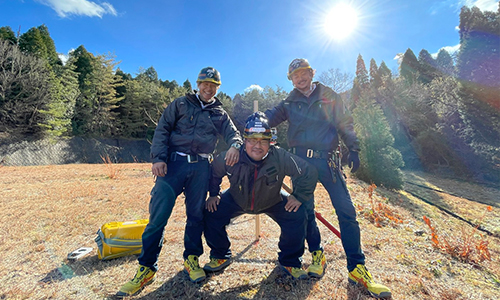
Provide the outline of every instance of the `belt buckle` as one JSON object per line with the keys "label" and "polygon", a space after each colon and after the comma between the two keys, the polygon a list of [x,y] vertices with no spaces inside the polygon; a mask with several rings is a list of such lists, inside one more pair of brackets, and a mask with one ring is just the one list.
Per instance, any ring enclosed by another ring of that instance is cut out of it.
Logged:
{"label": "belt buckle", "polygon": [[312,149],[307,149],[306,156],[308,158],[312,158],[314,154],[314,150]]}
{"label": "belt buckle", "polygon": [[198,162],[198,158],[197,155],[187,155],[187,159],[188,163],[196,163]]}

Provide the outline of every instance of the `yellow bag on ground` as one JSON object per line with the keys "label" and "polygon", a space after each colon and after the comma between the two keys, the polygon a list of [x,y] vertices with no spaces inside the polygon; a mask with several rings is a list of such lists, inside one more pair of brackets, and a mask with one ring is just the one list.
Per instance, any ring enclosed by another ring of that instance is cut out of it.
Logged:
{"label": "yellow bag on ground", "polygon": [[146,226],[149,221],[147,218],[138,220],[123,222],[110,222],[103,225],[97,232],[97,236],[95,240],[97,244],[97,250],[98,258],[104,260],[108,260],[129,255],[140,254],[142,249],[142,235]]}

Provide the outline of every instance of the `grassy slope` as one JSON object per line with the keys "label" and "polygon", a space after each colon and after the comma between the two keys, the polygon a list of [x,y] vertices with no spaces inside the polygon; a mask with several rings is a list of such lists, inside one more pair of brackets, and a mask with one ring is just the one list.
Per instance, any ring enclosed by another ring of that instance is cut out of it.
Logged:
{"label": "grassy slope", "polygon": [[[124,164],[120,165],[77,165],[18,167],[0,167],[0,250],[2,257],[0,264],[1,299],[102,299],[114,294],[120,286],[134,275],[137,263],[135,255],[104,262],[98,260],[95,252],[79,261],[71,263],[66,260],[68,253],[82,246],[96,247],[94,240],[96,230],[105,222],[133,220],[148,217],[149,192],[153,184],[149,164]],[[393,291],[393,299],[497,299],[500,285],[499,238],[482,236],[470,226],[409,194],[390,192],[378,187],[370,199],[365,183],[349,178],[348,184],[354,202],[359,209],[363,248],[367,257],[367,265],[376,280],[389,286]],[[320,280],[295,282],[281,276],[277,264],[279,228],[266,216],[261,217],[261,239],[255,243],[254,217],[246,215],[234,220],[229,229],[235,261],[225,272],[213,275],[201,285],[192,285],[182,272],[183,230],[185,221],[183,199],[181,195],[166,229],[164,247],[159,260],[160,269],[156,281],[134,299],[369,299],[361,290],[348,286],[345,265],[345,257],[339,239],[324,226],[319,224],[328,262],[327,274]],[[485,229],[498,234],[500,230],[500,214],[498,190],[480,187],[470,183],[421,174],[406,174],[409,181],[444,191],[439,192],[407,184],[409,190],[473,222],[481,222]],[[460,240],[472,236],[472,242],[487,240],[492,259],[476,265],[459,261],[433,247],[429,229],[422,219],[423,215],[428,216],[439,235],[456,244],[465,244]],[[337,227],[335,214],[323,188],[319,186],[316,192],[317,210]],[[380,207],[404,223],[398,224],[383,217],[387,224],[378,228],[371,220],[369,212],[372,206]],[[111,167],[119,175],[118,179],[109,179],[108,175],[112,173]],[[304,266],[308,266],[312,258],[307,253],[304,257]],[[201,258],[202,263],[208,261],[208,246]],[[492,205],[492,211],[486,212],[487,205]]]}

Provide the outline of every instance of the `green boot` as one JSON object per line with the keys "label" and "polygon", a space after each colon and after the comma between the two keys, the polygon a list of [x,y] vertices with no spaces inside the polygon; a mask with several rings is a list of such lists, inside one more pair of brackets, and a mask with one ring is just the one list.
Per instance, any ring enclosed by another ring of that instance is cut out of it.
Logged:
{"label": "green boot", "polygon": [[203,281],[206,277],[206,275],[204,271],[199,265],[198,256],[194,255],[189,255],[187,259],[185,259],[184,264],[184,272],[188,274],[191,281],[195,283],[197,283]]}
{"label": "green boot", "polygon": [[371,275],[364,265],[358,264],[354,270],[349,273],[348,280],[350,283],[365,287],[372,296],[376,298],[391,298],[391,293],[390,289],[383,285],[375,283]]}
{"label": "green boot", "polygon": [[119,291],[116,295],[118,297],[126,297],[135,295],[139,294],[143,287],[152,283],[154,279],[156,272],[149,268],[141,265],[140,264],[138,270],[133,279],[131,280],[121,287]]}
{"label": "green boot", "polygon": [[319,278],[323,277],[327,264],[326,262],[326,258],[323,250],[312,251],[312,264],[308,267],[307,271],[309,276],[317,278]]}

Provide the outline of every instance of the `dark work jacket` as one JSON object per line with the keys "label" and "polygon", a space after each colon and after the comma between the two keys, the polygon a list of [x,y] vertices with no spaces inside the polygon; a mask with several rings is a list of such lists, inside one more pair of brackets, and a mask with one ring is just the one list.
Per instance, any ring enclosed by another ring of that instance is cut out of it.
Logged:
{"label": "dark work jacket", "polygon": [[177,151],[192,155],[199,154],[209,154],[213,153],[216,147],[218,139],[217,133],[221,135],[229,146],[235,142],[242,143],[241,137],[235,126],[229,116],[223,108],[221,102],[216,98],[214,103],[203,109],[198,99],[195,94],[188,94],[184,96],[176,99],[166,107],[158,123],[152,140],[151,153],[152,162],[166,161],[170,153]]}
{"label": "dark work jacket", "polygon": [[287,134],[288,143],[290,147],[302,147],[322,151],[332,151],[336,150],[339,142],[339,135],[343,142],[350,150],[359,151],[359,142],[354,131],[353,121],[352,117],[345,107],[341,97],[331,89],[316,81],[316,88],[308,98],[296,89],[292,90],[288,97],[272,109],[267,110],[265,113],[269,120],[269,126],[274,127],[283,122],[288,120],[289,126]]}
{"label": "dark work jacket", "polygon": [[289,175],[294,183],[292,195],[299,201],[303,203],[312,199],[318,177],[316,169],[302,159],[279,147],[271,146],[268,155],[260,162],[255,163],[246,153],[243,146],[242,146],[238,163],[231,167],[226,165],[224,160],[225,152],[223,152],[216,157],[212,164],[212,170],[209,187],[210,196],[215,196],[220,194],[220,185],[224,176],[228,176],[230,184],[229,190],[235,202],[247,213],[258,213],[282,201],[280,194],[284,177]]}

